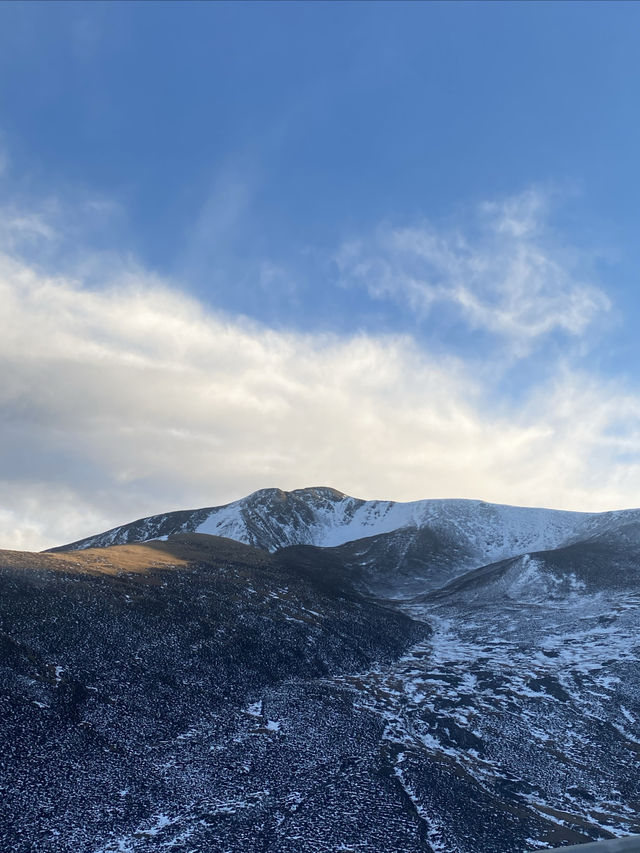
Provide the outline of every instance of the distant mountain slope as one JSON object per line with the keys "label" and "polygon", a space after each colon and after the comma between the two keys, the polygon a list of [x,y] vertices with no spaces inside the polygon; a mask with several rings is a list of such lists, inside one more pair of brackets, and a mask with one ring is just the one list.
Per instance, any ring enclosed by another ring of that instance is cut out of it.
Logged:
{"label": "distant mountain slope", "polygon": [[477,568],[461,575],[435,591],[419,597],[422,601],[437,601],[446,600],[450,602],[497,605],[511,601],[546,604],[571,598],[577,601],[599,594],[640,593],[640,537],[631,543],[626,538],[628,526],[617,539],[611,532],[564,547],[522,555]]}
{"label": "distant mountain slope", "polygon": [[364,579],[374,590],[399,593],[440,586],[465,570],[534,551],[549,550],[598,535],[640,525],[640,510],[593,514],[491,504],[473,500],[425,500],[406,503],[355,499],[330,488],[322,487],[285,492],[278,489],[264,489],[227,505],[148,517],[56,549],[67,551],[146,541],[188,531],[227,537],[272,552],[298,544],[343,549],[336,555]]}

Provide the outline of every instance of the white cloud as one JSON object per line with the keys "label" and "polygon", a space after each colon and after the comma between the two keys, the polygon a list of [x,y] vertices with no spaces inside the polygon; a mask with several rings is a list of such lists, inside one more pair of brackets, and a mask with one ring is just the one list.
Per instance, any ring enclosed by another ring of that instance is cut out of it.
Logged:
{"label": "white cloud", "polygon": [[547,202],[542,194],[532,191],[502,202],[482,204],[477,213],[475,240],[456,230],[438,229],[428,223],[413,227],[382,226],[369,239],[347,242],[336,256],[343,283],[364,286],[372,296],[405,302],[414,310],[426,316],[437,304],[449,303],[457,308],[462,318],[472,327],[495,333],[510,343],[512,352],[517,355],[528,354],[536,342],[553,332],[580,336],[599,315],[611,307],[608,298],[601,289],[583,280],[573,266],[568,254],[555,244],[545,229]]}
{"label": "white cloud", "polygon": [[[6,254],[0,257],[0,303],[2,310],[0,409],[0,547],[36,548],[54,545],[151,512],[226,502],[265,485],[291,488],[324,483],[362,497],[406,499],[467,496],[497,501],[581,509],[602,509],[638,503],[640,402],[632,393],[565,369],[548,385],[533,388],[520,408],[488,401],[489,390],[461,361],[435,359],[407,337],[338,336],[287,334],[218,314],[134,267],[92,291],[80,280],[49,276]],[[516,327],[524,322],[520,309],[505,307],[505,296],[500,303]],[[431,257],[434,236],[424,236]]]}

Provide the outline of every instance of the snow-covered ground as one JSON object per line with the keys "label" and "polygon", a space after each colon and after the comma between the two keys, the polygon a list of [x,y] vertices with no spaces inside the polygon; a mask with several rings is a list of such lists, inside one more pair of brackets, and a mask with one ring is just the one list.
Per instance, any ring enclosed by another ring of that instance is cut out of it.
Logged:
{"label": "snow-covered ground", "polygon": [[[431,638],[414,646],[397,664],[341,680],[352,685],[361,704],[386,719],[385,737],[396,753],[396,776],[430,829],[429,841],[434,850],[453,850],[452,841],[465,831],[459,813],[449,811],[433,787],[433,771],[426,772],[425,758],[471,779],[495,804],[508,791],[509,800],[561,829],[579,832],[581,828],[613,835],[640,834],[638,772],[640,749],[640,593],[584,595],[579,589],[562,600],[533,606],[513,600],[511,605],[480,608],[440,603],[413,608],[414,613],[435,628]],[[550,835],[529,839],[531,848],[551,844]]]}

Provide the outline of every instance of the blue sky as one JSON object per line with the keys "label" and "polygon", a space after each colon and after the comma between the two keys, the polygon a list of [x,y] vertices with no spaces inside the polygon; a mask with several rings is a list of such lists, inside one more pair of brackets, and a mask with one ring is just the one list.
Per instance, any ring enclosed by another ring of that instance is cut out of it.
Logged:
{"label": "blue sky", "polygon": [[[43,310],[58,331],[69,321],[62,350],[43,351],[40,367],[19,344],[3,356],[16,378],[3,398],[6,452],[26,463],[5,462],[4,494],[23,496],[6,516],[6,534],[23,544],[55,539],[61,517],[36,520],[56,490],[67,495],[65,534],[179,505],[229,500],[262,485],[304,486],[311,477],[370,497],[466,496],[582,509],[639,503],[635,444],[638,361],[639,177],[640,5],[628,3],[47,3],[0,4],[0,78],[1,224],[8,322],[26,324]],[[178,425],[166,412],[128,411],[113,389],[138,400],[141,391],[129,375],[89,383],[101,389],[93,404],[112,424],[113,445],[87,421],[74,360],[104,345],[112,362],[144,358],[159,371],[161,347],[150,354],[141,335],[170,326],[183,310],[186,336],[210,335],[200,354],[177,348],[172,365],[202,373],[199,395],[212,395],[213,328],[235,330],[235,344],[279,354],[277,390],[255,392],[242,385],[258,366],[237,374],[240,357],[227,366],[227,391]],[[275,402],[304,411],[306,396],[279,397],[310,382],[337,405],[348,393],[380,428],[369,450],[379,468],[407,468],[404,476],[372,476],[365,459],[351,470],[350,442],[361,442],[346,406],[342,431],[345,455],[315,448],[331,430],[306,436],[296,454],[274,440],[288,421]],[[226,427],[223,415],[239,386],[256,403],[263,432],[236,427],[247,407]],[[177,433],[208,462],[196,477],[165,466]],[[85,425],[65,444],[64,418],[46,402],[52,380],[72,395],[63,406]],[[453,435],[447,447],[431,433],[430,393],[441,412],[472,408],[435,432]],[[390,396],[408,419],[403,429],[383,423]],[[354,345],[372,348],[356,356],[352,373],[335,366]],[[570,428],[579,418],[587,447],[577,459]],[[152,429],[158,456],[139,464],[139,443],[147,444]],[[609,407],[584,426],[589,394]],[[537,472],[536,453],[555,460],[547,472],[564,470],[562,478]],[[497,438],[491,464],[482,460],[485,430]],[[525,455],[502,460],[500,449],[513,440]],[[442,455],[485,473],[466,475],[456,462],[441,466]],[[239,465],[219,472],[220,448]],[[531,436],[546,436],[550,446],[535,451]],[[557,394],[554,413],[539,414]],[[116,302],[130,313],[116,322]]]}

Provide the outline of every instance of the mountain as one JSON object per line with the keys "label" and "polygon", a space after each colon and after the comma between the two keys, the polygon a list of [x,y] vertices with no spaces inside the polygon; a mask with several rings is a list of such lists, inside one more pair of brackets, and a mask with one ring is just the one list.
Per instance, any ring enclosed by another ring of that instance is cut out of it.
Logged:
{"label": "mountain", "polygon": [[313,545],[324,548],[336,548],[335,557],[352,568],[366,586],[379,593],[405,595],[440,586],[463,571],[529,552],[555,548],[609,532],[614,535],[626,525],[640,525],[640,510],[599,513],[583,513],[499,505],[472,500],[425,500],[406,503],[356,499],[331,488],[319,487],[286,492],[278,489],[264,489],[224,506],[168,513],[144,518],[52,550],[69,551],[162,539],[189,531],[227,537],[272,552],[294,545]]}
{"label": "mountain", "polygon": [[223,536],[270,551],[296,544],[308,544],[323,547],[339,546],[347,542],[400,530],[420,530],[426,528],[441,531],[486,561],[533,549],[558,546],[601,518],[604,523],[617,513],[592,514],[505,506],[470,500],[426,500],[403,503],[391,501],[365,500],[350,497],[332,488],[316,487],[287,492],[279,489],[264,489],[224,506],[175,512],[144,518],[53,550],[72,550],[150,540],[183,532],[197,532]]}
{"label": "mountain", "polygon": [[264,490],[227,506],[154,516],[43,554],[0,551],[0,850],[66,853],[228,851],[232,853],[379,853],[511,853],[640,832],[640,513],[636,510],[591,514],[499,506],[476,501],[363,502],[327,488],[292,491]]}

